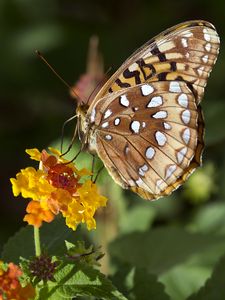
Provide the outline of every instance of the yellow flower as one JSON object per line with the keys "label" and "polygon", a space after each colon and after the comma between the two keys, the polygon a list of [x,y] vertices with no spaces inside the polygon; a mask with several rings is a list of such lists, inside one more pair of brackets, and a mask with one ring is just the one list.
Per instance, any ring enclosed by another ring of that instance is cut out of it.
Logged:
{"label": "yellow flower", "polygon": [[16,179],[12,178],[10,180],[12,184],[14,196],[18,196],[21,192],[22,197],[26,198],[30,198],[37,201],[41,199],[45,199],[48,198],[52,191],[54,191],[54,186],[53,188],[51,184],[49,184],[45,177],[47,175],[41,170],[37,170],[31,167],[29,167],[25,169],[20,170],[22,171],[16,175]]}
{"label": "yellow flower", "polygon": [[49,150],[54,156],[59,157],[61,158],[59,159],[63,159],[64,158],[60,157],[62,153],[57,149],[56,149],[52,147],[47,148],[49,149]]}
{"label": "yellow flower", "polygon": [[91,180],[87,180],[77,191],[84,206],[89,205],[94,206],[97,208],[101,206],[105,206],[107,201],[107,198],[99,194],[97,188],[96,184],[94,184]]}
{"label": "yellow flower", "polygon": [[68,206],[68,210],[62,213],[66,219],[67,226],[75,230],[79,223],[86,223],[88,230],[95,229],[96,227],[96,223],[94,217],[94,215],[97,209],[102,206],[106,206],[107,198],[99,194],[97,190],[97,186],[90,180],[87,180],[81,187],[77,189],[77,193],[79,196],[74,198],[72,202]]}
{"label": "yellow flower", "polygon": [[40,152],[37,148],[26,150],[32,159],[40,162],[41,169],[37,170],[31,167],[22,170],[16,175],[16,179],[12,177],[10,180],[12,184],[13,193],[16,197],[20,194],[25,198],[33,199],[28,205],[26,209],[27,213],[23,220],[36,227],[41,227],[43,221],[50,222],[54,219],[54,216],[61,212],[66,219],[67,226],[75,230],[79,223],[86,223],[88,230],[96,228],[96,223],[94,217],[96,210],[100,207],[106,205],[107,199],[98,193],[97,186],[91,180],[87,180],[82,183],[79,181],[84,177],[92,173],[86,169],[78,170],[73,163],[68,161],[61,157],[61,153],[57,149],[49,148],[52,154],[48,154],[46,150]]}
{"label": "yellow flower", "polygon": [[41,152],[36,148],[32,148],[34,149],[26,149],[25,151],[29,156],[30,154],[30,158],[34,160],[39,161],[41,160]]}

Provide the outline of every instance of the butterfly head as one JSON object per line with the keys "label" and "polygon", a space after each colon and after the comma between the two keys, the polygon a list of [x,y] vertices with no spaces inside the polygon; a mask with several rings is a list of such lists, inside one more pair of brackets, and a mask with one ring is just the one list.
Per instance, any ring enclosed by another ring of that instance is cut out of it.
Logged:
{"label": "butterfly head", "polygon": [[82,146],[82,150],[86,150],[91,153],[95,154],[96,150],[95,149],[95,136],[94,131],[93,124],[90,123],[89,118],[87,118],[87,112],[89,108],[90,107],[86,104],[81,104],[83,105],[79,105],[76,110],[77,120],[78,137],[81,142]]}
{"label": "butterfly head", "polygon": [[77,110],[76,108],[77,122],[78,132],[78,136],[82,144],[85,145],[86,143],[88,128],[88,123],[86,121],[86,115],[88,108],[88,106],[86,105],[78,105]]}

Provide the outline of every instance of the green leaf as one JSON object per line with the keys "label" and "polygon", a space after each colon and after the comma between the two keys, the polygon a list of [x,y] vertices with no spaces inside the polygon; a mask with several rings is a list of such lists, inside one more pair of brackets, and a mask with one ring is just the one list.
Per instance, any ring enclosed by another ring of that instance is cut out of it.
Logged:
{"label": "green leaf", "polygon": [[133,286],[133,267],[127,264],[120,264],[116,272],[110,278],[115,286],[126,296],[128,296],[128,292]]}
{"label": "green leaf", "polygon": [[33,238],[33,229],[30,225],[20,229],[14,236],[10,237],[6,244],[4,245],[3,250],[1,255],[3,260],[9,262],[13,262],[17,264],[19,263],[19,257],[21,256],[25,258],[27,258],[30,256],[35,255],[34,245]]}
{"label": "green leaf", "polygon": [[206,135],[206,145],[211,145],[221,141],[225,139],[225,131],[221,129],[224,128],[225,124],[225,117],[224,119],[225,111],[225,104],[223,100],[221,101],[217,101],[213,100],[215,101],[209,101],[204,105],[206,105],[206,109],[204,109],[204,113],[207,126]]}
{"label": "green leaf", "polygon": [[87,264],[90,266],[100,266],[100,263],[97,261],[105,255],[100,251],[100,247],[94,249],[93,245],[90,245],[87,249],[85,246],[85,242],[83,241],[77,241],[77,243],[75,244],[70,243],[67,241],[64,243],[66,244],[67,252],[68,259],[70,259],[74,261],[75,263],[78,259],[79,262],[82,262]]}
{"label": "green leaf", "polygon": [[153,273],[161,273],[167,270],[173,266],[181,263],[189,258],[194,254],[209,250],[215,245],[224,243],[224,239],[222,237],[218,237],[211,234],[205,235],[204,234],[190,233],[180,228],[172,228],[162,227],[142,233],[134,233],[125,235],[120,237],[111,243],[109,249],[114,259],[138,267],[145,267]]}
{"label": "green leaf", "polygon": [[151,299],[158,300],[168,300],[169,298],[165,292],[165,288],[163,284],[157,281],[157,277],[149,272],[146,268],[136,268],[136,269],[131,266],[125,265],[120,265],[118,270],[112,278],[114,284],[118,287],[120,291],[122,291],[124,295],[127,295],[128,299],[135,300],[140,300],[138,299],[145,300]]}
{"label": "green leaf", "polygon": [[82,264],[65,264],[61,266],[54,276],[56,282],[49,282],[47,286],[44,287],[39,290],[39,295],[37,300],[47,299],[51,300],[56,299],[65,299],[63,298],[71,299],[77,296],[93,296],[97,298],[105,299],[120,300],[127,300],[113,285],[110,280],[106,278],[103,274],[89,266]]}
{"label": "green leaf", "polygon": [[189,297],[188,300],[220,300],[225,299],[225,255],[224,255],[216,266],[212,275],[210,279],[208,279],[204,287],[201,288],[196,294]]}
{"label": "green leaf", "polygon": [[154,219],[156,214],[155,209],[152,208],[146,205],[138,205],[124,212],[124,213],[121,219],[120,220],[120,229],[122,233],[126,233],[134,231],[143,231],[148,229],[152,223]]}
{"label": "green leaf", "polygon": [[134,273],[133,286],[129,299],[140,300],[147,300],[151,299],[158,300],[170,300],[169,296],[165,293],[165,288],[163,284],[157,281],[157,277],[155,275],[151,274],[144,268],[137,268]]}
{"label": "green leaf", "polygon": [[216,202],[218,203],[212,203],[200,208],[196,213],[193,218],[189,227],[192,231],[196,232],[207,233],[213,233],[217,235],[224,235],[225,233],[225,203],[221,202]]}
{"label": "green leaf", "polygon": [[184,300],[193,293],[197,291],[204,284],[206,279],[210,276],[212,269],[211,267],[207,266],[194,265],[189,263],[185,263],[187,264],[180,265],[173,268],[161,276],[160,275],[159,281],[163,283],[166,287],[166,291],[170,297],[174,300]]}
{"label": "green leaf", "polygon": [[[84,239],[85,236],[81,237],[80,231],[78,230],[75,232],[68,228],[65,224],[65,219],[58,217],[50,224],[45,224],[40,228],[40,232],[42,249],[46,249],[49,255],[61,255],[66,253],[65,240],[69,241],[74,242],[78,239]],[[15,263],[19,263],[19,257],[21,256],[25,258],[28,258],[35,255],[33,236],[33,227],[29,225],[25,226],[27,227],[22,228],[12,237],[8,241],[3,247],[2,258],[3,260],[8,262],[12,261]]]}

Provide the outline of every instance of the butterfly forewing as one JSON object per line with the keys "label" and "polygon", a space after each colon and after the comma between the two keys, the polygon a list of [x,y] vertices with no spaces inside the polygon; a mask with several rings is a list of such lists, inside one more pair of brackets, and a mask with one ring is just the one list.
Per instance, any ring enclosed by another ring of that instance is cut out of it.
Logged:
{"label": "butterfly forewing", "polygon": [[110,79],[100,91],[98,97],[103,96],[109,92],[112,92],[146,82],[156,81],[173,80],[186,81],[190,86],[198,102],[202,99],[207,79],[216,60],[219,48],[219,37],[213,25],[208,22],[202,21],[190,21],[175,26],[167,30],[151,40],[138,50],[126,61]]}
{"label": "butterfly forewing", "polygon": [[86,118],[82,127],[86,132],[89,150],[97,153],[115,181],[125,188],[129,188],[145,199],[155,199],[169,194],[187,179],[187,178],[200,164],[204,144],[203,140],[204,124],[199,103],[203,96],[207,79],[217,58],[219,46],[219,39],[213,25],[204,21],[190,21],[176,26],[169,29],[148,42],[131,56],[108,81],[99,92],[91,104],[87,112]]}

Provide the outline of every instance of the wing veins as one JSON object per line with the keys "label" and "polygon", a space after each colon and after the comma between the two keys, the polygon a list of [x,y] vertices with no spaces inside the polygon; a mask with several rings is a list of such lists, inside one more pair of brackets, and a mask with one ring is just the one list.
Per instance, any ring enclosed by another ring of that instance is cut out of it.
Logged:
{"label": "wing veins", "polygon": [[[134,182],[136,186],[136,187],[140,187],[136,184],[136,180],[133,178],[132,174],[131,176],[128,170],[129,170],[129,166],[137,175],[137,170],[136,172],[135,168],[133,168],[132,164],[129,163],[129,160],[124,160],[125,164],[128,168],[126,168],[126,170],[130,177]],[[152,192],[150,193],[154,194],[154,193],[148,183],[146,183],[146,178],[144,177],[141,178],[143,181],[148,187]],[[111,146],[113,145],[107,144],[113,151],[113,152],[117,154],[117,157],[119,157],[119,154],[115,151],[115,147]],[[126,180],[123,181],[126,182],[128,184]],[[153,184],[155,183],[152,180]],[[105,146],[104,149],[106,149]],[[117,170],[119,169],[117,168],[116,168]],[[103,146],[103,141],[102,144]],[[106,150],[105,151],[106,153]]]}

